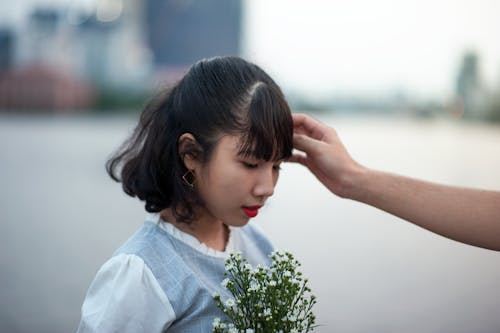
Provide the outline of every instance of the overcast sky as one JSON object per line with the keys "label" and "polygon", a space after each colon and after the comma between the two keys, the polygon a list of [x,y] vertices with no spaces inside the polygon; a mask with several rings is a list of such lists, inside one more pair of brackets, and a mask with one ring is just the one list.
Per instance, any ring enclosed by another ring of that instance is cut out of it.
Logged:
{"label": "overcast sky", "polygon": [[[445,98],[451,94],[461,57],[466,50],[475,50],[479,55],[483,78],[489,86],[500,86],[500,0],[351,0],[347,1],[323,0],[247,0],[244,27],[244,56],[259,63],[275,77],[279,83],[290,88],[305,90],[316,95],[335,93],[348,94],[364,93],[373,94],[401,91],[422,96]],[[0,22],[18,22],[32,5],[38,3],[55,3],[66,5],[95,2],[97,0],[26,0],[6,1],[2,0],[0,6]]]}

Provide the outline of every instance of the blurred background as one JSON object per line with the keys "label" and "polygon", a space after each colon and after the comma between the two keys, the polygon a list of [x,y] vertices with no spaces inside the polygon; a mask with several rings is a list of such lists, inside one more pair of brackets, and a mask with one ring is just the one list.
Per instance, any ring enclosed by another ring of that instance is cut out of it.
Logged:
{"label": "blurred background", "polygon": [[[240,55],[264,68],[282,86],[294,112],[306,112],[336,128],[354,158],[367,166],[447,184],[500,190],[500,38],[499,2],[494,0],[349,1],[239,0],[19,0],[0,4],[0,332],[75,332],[86,290],[99,267],[143,221],[145,211],[140,201],[128,197],[106,176],[103,165],[114,149],[130,134],[146,101],[166,85],[176,81],[197,59],[218,55]],[[376,209],[332,196],[303,167],[285,164],[275,195],[257,220],[277,246],[296,253],[317,297],[318,332],[500,332],[500,253],[461,244],[430,233]]]}

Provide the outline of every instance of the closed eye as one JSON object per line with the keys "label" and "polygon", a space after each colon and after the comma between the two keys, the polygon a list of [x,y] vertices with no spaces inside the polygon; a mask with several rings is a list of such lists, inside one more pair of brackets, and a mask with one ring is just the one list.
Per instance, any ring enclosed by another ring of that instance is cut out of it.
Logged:
{"label": "closed eye", "polygon": [[[245,167],[246,168],[251,169],[255,169],[259,167],[259,164],[257,163],[253,163],[242,161],[242,163]],[[273,165],[273,170],[278,171],[282,170],[281,169],[281,163]]]}
{"label": "closed eye", "polygon": [[258,164],[243,162],[243,163],[245,167],[250,169],[254,169],[258,167]]}

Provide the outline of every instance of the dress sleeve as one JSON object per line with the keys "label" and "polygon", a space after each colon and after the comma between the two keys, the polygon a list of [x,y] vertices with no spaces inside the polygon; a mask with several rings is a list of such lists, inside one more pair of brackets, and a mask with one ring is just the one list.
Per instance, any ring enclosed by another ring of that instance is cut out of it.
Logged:
{"label": "dress sleeve", "polygon": [[175,314],[167,297],[149,268],[140,257],[134,255],[122,254],[112,258],[101,267],[89,288],[84,302],[82,306],[82,318],[77,333],[106,332],[134,333],[139,332],[163,332],[175,319]]}

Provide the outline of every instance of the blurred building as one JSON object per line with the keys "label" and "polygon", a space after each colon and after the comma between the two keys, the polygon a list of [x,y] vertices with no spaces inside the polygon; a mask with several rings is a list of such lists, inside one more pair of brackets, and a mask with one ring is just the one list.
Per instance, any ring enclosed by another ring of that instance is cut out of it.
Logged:
{"label": "blurred building", "polygon": [[13,63],[14,49],[15,38],[13,30],[5,28],[0,29],[0,71],[6,70],[11,67],[12,67]]}
{"label": "blurred building", "polygon": [[130,0],[115,2],[115,6],[106,8],[111,2],[102,2],[98,4],[95,14],[91,16],[77,26],[80,52],[83,56],[83,60],[80,64],[79,71],[85,77],[101,87],[111,86],[121,88],[140,89],[147,85],[152,69],[152,58],[145,39],[143,16],[143,6],[140,1]]}
{"label": "blurred building", "polygon": [[485,114],[485,109],[484,105],[485,99],[485,93],[481,86],[479,70],[479,60],[477,54],[473,52],[468,52],[463,56],[456,82],[456,92],[458,99],[458,104],[462,109],[462,113],[464,117],[475,118],[484,118]]}
{"label": "blurred building", "polygon": [[47,7],[35,8],[31,13],[26,24],[20,31],[20,42],[17,54],[17,65],[21,67],[36,64],[41,64],[71,72],[76,76],[89,81],[99,86],[117,86],[134,87],[143,86],[151,73],[151,57],[146,45],[143,29],[142,3],[134,0],[118,0],[114,1],[100,1],[90,13],[80,12],[76,8],[70,13],[62,8],[54,7]]}
{"label": "blurred building", "polygon": [[0,76],[0,108],[4,110],[30,109],[47,110],[55,110],[66,111],[78,109],[89,108],[92,104],[94,100],[94,95],[92,87],[85,82],[77,79],[70,73],[64,71],[41,65],[31,65],[19,69],[3,72]]}
{"label": "blurred building", "polygon": [[79,44],[75,46],[78,48],[81,55],[81,60],[78,65],[77,72],[93,83],[100,85],[104,85],[110,82],[114,81],[113,58],[119,63],[124,56],[123,54],[118,58],[113,53],[114,49],[113,36],[119,28],[120,21],[104,22],[98,21],[94,15],[76,27]]}
{"label": "blurred building", "polygon": [[25,25],[21,27],[18,33],[18,41],[16,49],[16,67],[30,66],[36,64],[40,64],[71,70],[75,60],[72,56],[72,46],[73,42],[71,33],[65,29],[63,17],[60,11],[54,8],[35,8],[30,14]]}
{"label": "blurred building", "polygon": [[9,66],[9,70],[0,72],[0,109],[79,109],[92,107],[99,92],[115,89],[134,92],[147,90],[151,87],[152,58],[147,46],[144,30],[143,2],[134,0],[116,0],[112,1],[100,1],[87,13],[77,6],[69,12],[66,8],[52,7],[35,7],[27,18],[26,23],[19,28],[15,48],[13,46],[13,37],[6,32],[0,31],[0,68]]}
{"label": "blurred building", "polygon": [[241,34],[242,0],[146,0],[145,21],[149,45],[153,53],[155,65],[165,71],[178,75],[179,71],[202,58],[220,55],[240,55]]}
{"label": "blurred building", "polygon": [[70,8],[40,6],[33,9],[27,18],[26,23],[14,33],[0,30],[0,68],[9,68],[0,73],[0,108],[14,109],[19,108],[52,109],[81,108],[91,107],[96,91],[100,97],[117,91],[121,93],[149,93],[155,80],[170,81],[182,75],[189,65],[202,58],[220,55],[238,55],[240,51],[242,0],[108,0],[94,2],[87,10],[76,3]]}
{"label": "blurred building", "polygon": [[0,108],[4,110],[26,109],[49,110],[65,110],[90,108],[94,100],[93,88],[75,71],[79,58],[73,31],[66,23],[61,11],[55,8],[43,8],[34,8],[30,14],[25,25],[21,27],[17,35],[16,44],[9,53],[14,55],[9,69],[0,73]]}

